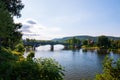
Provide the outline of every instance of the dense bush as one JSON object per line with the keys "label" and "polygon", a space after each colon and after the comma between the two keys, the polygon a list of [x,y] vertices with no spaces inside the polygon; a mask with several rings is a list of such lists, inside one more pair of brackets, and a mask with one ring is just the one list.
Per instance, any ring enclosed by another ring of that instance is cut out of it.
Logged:
{"label": "dense bush", "polygon": [[23,60],[19,60],[17,56],[18,55],[13,55],[11,50],[8,50],[4,48],[3,47],[0,51],[1,51],[0,54],[0,80],[63,80],[63,76],[64,76],[63,72],[64,70],[62,66],[58,64],[55,60],[51,59],[45,59],[47,58],[43,59],[41,58],[39,59],[33,59],[31,58],[33,57],[29,57],[32,59],[28,59],[23,58]]}
{"label": "dense bush", "polygon": [[112,61],[114,60],[108,57],[106,57],[104,61],[103,67],[104,69],[103,68],[103,73],[101,74],[96,75],[96,80],[120,80],[120,59],[116,60],[118,61]]}
{"label": "dense bush", "polygon": [[39,58],[41,59],[37,59],[31,60],[23,61],[16,63],[18,65],[14,65],[13,71],[11,76],[11,80],[17,80],[15,79],[26,80],[63,80],[63,74],[64,76],[63,72],[63,68],[55,61],[51,59],[45,59]]}
{"label": "dense bush", "polygon": [[2,47],[0,50],[0,62],[9,61],[9,62],[12,61],[18,60],[19,57],[13,54],[11,50],[10,49],[6,49]]}
{"label": "dense bush", "polygon": [[35,55],[36,54],[32,51],[28,54],[27,59],[30,59],[34,57]]}
{"label": "dense bush", "polygon": [[22,43],[20,43],[15,46],[15,50],[18,52],[24,53],[25,49]]}
{"label": "dense bush", "polygon": [[40,80],[63,80],[64,72],[63,74],[64,69],[63,68],[59,63],[52,59],[45,59],[39,58],[41,59],[37,59],[34,61],[38,63],[40,68],[39,67],[40,75]]}

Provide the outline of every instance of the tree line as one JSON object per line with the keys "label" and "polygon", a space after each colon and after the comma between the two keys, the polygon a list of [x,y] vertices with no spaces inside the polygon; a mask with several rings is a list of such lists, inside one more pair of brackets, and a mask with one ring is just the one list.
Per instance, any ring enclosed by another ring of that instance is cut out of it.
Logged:
{"label": "tree line", "polygon": [[102,35],[101,37],[100,35],[97,39],[97,41],[95,41],[91,39],[81,40],[77,38],[74,37],[65,41],[66,43],[73,44],[73,46],[81,44],[82,46],[91,47],[97,47],[101,49],[120,49],[120,40],[114,40],[110,39],[106,36]]}

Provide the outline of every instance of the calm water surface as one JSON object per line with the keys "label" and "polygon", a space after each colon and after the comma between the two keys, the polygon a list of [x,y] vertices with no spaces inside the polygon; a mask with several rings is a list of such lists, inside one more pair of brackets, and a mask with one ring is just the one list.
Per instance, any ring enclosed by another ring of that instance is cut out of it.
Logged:
{"label": "calm water surface", "polygon": [[45,58],[52,58],[59,62],[64,68],[65,66],[65,80],[74,80],[89,79],[93,80],[95,76],[97,73],[101,73],[102,71],[102,64],[103,60],[106,55],[110,56],[116,59],[116,58],[120,58],[120,54],[112,54],[114,53],[106,54],[98,54],[97,51],[91,51],[83,52],[83,50],[82,49],[74,51],[70,50],[60,50],[64,47],[60,46],[55,46],[55,51],[51,52],[49,47],[51,46],[41,46],[43,47],[39,47],[37,48],[35,54],[36,52],[35,57],[38,58],[42,57]]}

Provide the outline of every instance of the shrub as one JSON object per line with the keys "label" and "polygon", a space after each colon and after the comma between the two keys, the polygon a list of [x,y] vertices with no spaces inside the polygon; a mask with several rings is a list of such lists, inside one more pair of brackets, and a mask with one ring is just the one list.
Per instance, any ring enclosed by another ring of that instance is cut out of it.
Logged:
{"label": "shrub", "polygon": [[103,73],[101,74],[96,75],[96,80],[120,80],[120,59],[116,60],[118,61],[112,61],[114,60],[108,57],[106,57],[104,61],[103,67],[104,69],[103,68]]}
{"label": "shrub", "polygon": [[22,43],[19,43],[19,44],[15,46],[15,50],[18,52],[22,53],[23,54],[25,50],[25,49]]}
{"label": "shrub", "polygon": [[39,64],[40,80],[63,80],[64,72],[63,74],[64,69],[63,68],[59,63],[54,60],[49,58],[50,59],[44,58],[46,59],[39,58],[41,59],[35,59],[35,62]]}
{"label": "shrub", "polygon": [[63,71],[64,71],[62,66],[58,64],[55,60],[51,59],[47,59],[46,57],[45,59],[39,58],[41,59],[27,60],[22,61],[15,63],[17,64],[12,65],[14,66],[12,73],[10,77],[11,77],[11,80],[18,80],[16,79],[21,80],[63,80],[63,75],[64,77]]}
{"label": "shrub", "polygon": [[35,55],[36,54],[32,51],[28,54],[27,59],[32,59]]}
{"label": "shrub", "polygon": [[35,59],[31,59],[34,57],[34,52],[31,52],[28,56],[29,59],[25,59],[24,57],[21,61],[20,58],[22,56],[18,55],[15,55],[20,53],[18,51],[18,53],[14,51],[9,50],[11,49],[0,48],[0,80],[63,80],[64,72],[63,74],[64,70],[63,67],[57,62],[55,60],[46,58],[44,60],[43,58],[37,59],[33,58]]}
{"label": "shrub", "polygon": [[11,61],[18,60],[18,56],[15,56],[10,49],[1,48],[0,53],[0,62],[7,61]]}

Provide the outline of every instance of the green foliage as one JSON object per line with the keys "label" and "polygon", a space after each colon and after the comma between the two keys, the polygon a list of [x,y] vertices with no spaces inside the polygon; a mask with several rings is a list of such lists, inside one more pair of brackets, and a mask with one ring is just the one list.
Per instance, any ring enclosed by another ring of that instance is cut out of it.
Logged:
{"label": "green foliage", "polygon": [[11,80],[9,79],[11,72],[12,74],[12,63],[13,63],[19,59],[19,57],[11,53],[13,52],[9,49],[6,49],[2,47],[0,49],[0,80]]}
{"label": "green foliage", "polygon": [[13,67],[13,68],[12,72],[10,76],[10,80],[41,80],[39,79],[40,71],[39,73],[39,68],[38,64],[32,61],[28,61],[25,60],[18,62],[12,65]]}
{"label": "green foliage", "polygon": [[40,68],[39,67],[40,75],[40,80],[63,80],[64,72],[63,74],[64,69],[63,68],[59,63],[52,59],[45,59],[39,58],[41,59],[37,59],[34,61],[38,63]]}
{"label": "green foliage", "polygon": [[63,76],[64,76],[63,72],[64,70],[62,66],[54,60],[52,59],[46,59],[48,58],[42,59],[43,58],[37,59],[32,59],[34,54],[32,51],[30,54],[29,59],[27,59],[23,58],[22,60],[18,59],[20,58],[20,55],[15,55],[13,50],[12,52],[10,49],[1,48],[0,51],[0,80],[63,80]]}
{"label": "green foliage", "polygon": [[109,39],[107,38],[109,37],[104,36],[99,36],[98,39],[97,43],[99,47],[103,49],[107,49],[111,47],[110,46],[111,44]]}
{"label": "green foliage", "polygon": [[85,46],[91,47],[95,46],[95,42],[93,40],[89,39],[88,40],[84,40],[82,41],[82,45]]}
{"label": "green foliage", "polygon": [[13,18],[9,12],[5,7],[6,6],[1,0],[0,3],[0,45],[6,48],[9,48],[13,49],[16,44],[18,44],[22,36],[20,32],[18,30],[21,26],[21,24],[16,24],[13,22]]}
{"label": "green foliage", "polygon": [[112,49],[119,49],[120,47],[120,40],[111,40],[111,45]]}
{"label": "green foliage", "polygon": [[88,40],[84,40],[82,41],[83,45],[88,45]]}
{"label": "green foliage", "polygon": [[11,80],[10,77],[11,72],[12,74],[12,70],[13,68],[11,64],[14,62],[8,62],[10,61],[6,62],[7,61],[3,62],[0,62],[0,80]]}
{"label": "green foliage", "polygon": [[81,47],[81,40],[74,37],[73,38],[66,40],[66,43],[70,44],[69,47],[70,49],[74,49],[76,47]]}
{"label": "green foliage", "polygon": [[[4,5],[0,0],[0,38],[10,37],[8,36],[11,34],[11,32],[9,32],[13,26],[14,26],[12,17],[11,16],[7,10],[5,9]],[[9,34],[9,35],[8,35],[8,34]]]}
{"label": "green foliage", "polygon": [[17,62],[13,62],[9,63],[9,62],[0,63],[1,67],[0,65],[0,79],[5,80],[63,80],[63,74],[64,76],[63,71],[64,71],[61,65],[58,64],[55,60],[51,59],[45,59],[39,58],[41,59],[29,60],[25,60]]}
{"label": "green foliage", "polygon": [[66,40],[66,42],[73,45],[77,44],[81,44],[81,41],[78,39],[74,37],[73,38]]}
{"label": "green foliage", "polygon": [[16,16],[20,17],[21,16],[20,12],[24,6],[21,1],[22,0],[1,0],[3,3],[4,1],[5,7],[9,12],[12,16]]}
{"label": "green foliage", "polygon": [[103,67],[104,69],[103,68],[103,73],[101,74],[96,75],[96,80],[120,80],[120,59],[118,59],[118,60],[114,62],[113,59],[112,59],[108,57],[106,57],[104,61]]}
{"label": "green foliage", "polygon": [[94,42],[94,41],[90,39],[88,40],[84,40],[82,41],[82,45],[86,47],[98,47],[100,49],[108,49],[108,51],[116,51],[118,54],[120,47],[120,40],[114,40],[110,39],[112,40],[109,39],[110,37],[109,38],[105,36],[100,36],[97,38],[97,42]]}
{"label": "green foliage", "polygon": [[10,61],[8,62],[18,60],[19,57],[13,54],[11,50],[9,49],[1,48],[0,53],[0,63],[3,62]]}
{"label": "green foliage", "polygon": [[18,52],[24,53],[25,49],[23,44],[21,43],[20,43],[15,46],[15,50]]}
{"label": "green foliage", "polygon": [[27,59],[32,59],[35,55],[35,53],[33,51],[29,53],[27,57]]}
{"label": "green foliage", "polygon": [[29,42],[38,42],[40,40],[32,39],[26,38],[26,41]]}

